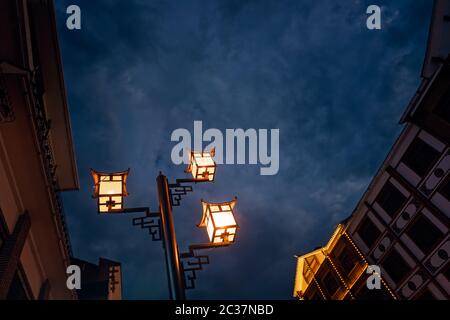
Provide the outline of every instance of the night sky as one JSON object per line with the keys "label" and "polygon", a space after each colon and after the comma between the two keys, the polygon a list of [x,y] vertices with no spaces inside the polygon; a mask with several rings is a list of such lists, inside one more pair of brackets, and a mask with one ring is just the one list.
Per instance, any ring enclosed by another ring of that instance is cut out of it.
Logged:
{"label": "night sky", "polygon": [[[153,242],[145,231],[131,225],[132,215],[97,216],[89,170],[114,171],[131,168],[126,207],[145,206],[158,209],[155,177],[161,170],[172,180],[185,177],[184,165],[173,165],[170,155],[175,143],[170,141],[172,130],[185,127],[192,132],[194,120],[202,120],[204,128],[280,129],[280,170],[276,176],[260,176],[260,165],[220,165],[214,184],[200,184],[173,210],[180,250],[185,251],[189,244],[207,242],[206,230],[195,227],[201,216],[200,198],[211,201],[227,201],[238,195],[236,215],[240,228],[237,241],[233,246],[209,251],[211,264],[198,274],[197,289],[188,292],[188,298],[207,299],[291,299],[295,270],[295,254],[305,253],[326,242],[337,223],[349,216],[401,130],[398,120],[418,85],[426,44],[432,4],[431,0],[371,1],[300,0],[290,1],[179,1],[57,0],[57,19],[81,190],[64,194],[65,209],[75,256],[95,263],[100,256],[120,261],[122,265],[124,299],[168,299],[168,293],[162,242]],[[372,32],[366,28],[366,7],[371,4],[382,5],[382,30]],[[71,4],[79,4],[82,14],[82,30],[70,31],[65,27],[66,7]]]}

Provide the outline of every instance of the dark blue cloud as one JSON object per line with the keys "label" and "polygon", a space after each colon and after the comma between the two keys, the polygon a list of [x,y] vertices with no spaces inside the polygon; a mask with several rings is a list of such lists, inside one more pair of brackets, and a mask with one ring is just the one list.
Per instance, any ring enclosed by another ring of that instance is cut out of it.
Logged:
{"label": "dark blue cloud", "polygon": [[[418,84],[431,11],[431,1],[378,1],[383,13],[382,31],[370,31],[365,28],[367,1],[116,1],[58,1],[58,23],[81,186],[81,191],[64,195],[75,255],[94,262],[100,255],[122,261],[125,298],[168,298],[163,254],[160,243],[152,243],[144,232],[131,226],[130,216],[103,217],[95,215],[95,202],[90,198],[91,186],[89,167],[107,171],[131,167],[127,206],[149,205],[157,209],[155,178],[160,169],[172,178],[183,176],[183,168],[170,163],[171,133],[176,128],[192,128],[194,120],[202,120],[205,128],[280,128],[280,170],[277,176],[259,176],[259,166],[237,165],[220,165],[215,184],[195,186],[196,192],[185,198],[182,206],[175,211],[177,233],[182,251],[191,243],[207,240],[204,231],[194,227],[200,218],[200,198],[218,202],[238,195],[237,217],[241,227],[238,241],[234,246],[211,252],[211,263],[199,276],[196,290],[189,292],[189,298],[266,298],[285,299],[291,296],[295,266],[294,254],[305,252],[326,241],[335,225],[350,214],[401,129],[397,122]],[[70,31],[65,28],[65,7],[77,3],[82,9],[82,31]]]}

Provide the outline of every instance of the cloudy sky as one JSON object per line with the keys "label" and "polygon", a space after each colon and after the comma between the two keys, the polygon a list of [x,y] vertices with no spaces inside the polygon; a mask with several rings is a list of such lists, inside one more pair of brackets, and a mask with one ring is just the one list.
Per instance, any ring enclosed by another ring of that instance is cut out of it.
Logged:
{"label": "cloudy sky", "polygon": [[[160,242],[153,242],[145,232],[131,225],[131,216],[98,216],[91,196],[92,186],[89,170],[112,171],[131,168],[126,206],[150,206],[154,211],[158,207],[155,179],[160,169],[171,179],[185,177],[184,166],[173,165],[170,155],[175,143],[169,140],[174,129],[183,128],[193,131],[193,120],[202,120],[204,128],[280,129],[280,170],[276,176],[260,176],[260,165],[221,165],[213,184],[199,184],[174,212],[180,250],[185,251],[189,244],[207,241],[205,230],[195,227],[201,216],[200,200],[225,201],[238,195],[237,218],[240,227],[237,244],[209,252],[211,264],[199,273],[196,289],[188,292],[188,298],[209,299],[291,299],[295,269],[295,254],[304,253],[326,242],[336,224],[350,214],[400,131],[398,120],[419,83],[432,5],[430,0],[371,1],[353,0],[181,1],[57,0],[58,27],[80,180],[80,190],[63,195],[74,252],[77,257],[96,262],[100,256],[120,261],[123,267],[124,299],[167,299],[168,294],[163,251]],[[371,3],[382,6],[382,30],[372,32],[366,28],[366,9]],[[82,14],[82,30],[70,31],[65,27],[66,7],[71,4],[79,4]]]}

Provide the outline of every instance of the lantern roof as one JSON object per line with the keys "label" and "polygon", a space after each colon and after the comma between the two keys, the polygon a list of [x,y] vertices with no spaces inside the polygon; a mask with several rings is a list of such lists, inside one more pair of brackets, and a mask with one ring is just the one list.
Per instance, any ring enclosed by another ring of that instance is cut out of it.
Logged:
{"label": "lantern roof", "polygon": [[218,203],[215,203],[207,202],[202,199],[201,198],[202,208],[202,217],[200,222],[198,225],[198,227],[204,227],[206,226],[206,222],[207,212],[208,207],[213,206],[222,206],[229,205],[232,211],[233,211],[237,201],[237,197],[234,197],[234,199],[230,201]]}
{"label": "lantern roof", "polygon": [[94,181],[94,192],[93,196],[94,198],[98,196],[100,184],[100,177],[103,176],[121,176],[123,177],[122,181],[123,187],[123,196],[127,196],[128,194],[126,187],[127,178],[130,170],[130,168],[126,169],[128,170],[113,172],[100,172],[95,170],[91,168],[90,173]]}

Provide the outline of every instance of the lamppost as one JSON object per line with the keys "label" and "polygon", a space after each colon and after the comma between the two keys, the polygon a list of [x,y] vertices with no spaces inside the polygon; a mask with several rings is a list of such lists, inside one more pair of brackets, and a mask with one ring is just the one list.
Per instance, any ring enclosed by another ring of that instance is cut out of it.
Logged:
{"label": "lamppost", "polygon": [[173,207],[179,206],[183,195],[193,191],[192,184],[215,181],[216,165],[213,159],[214,149],[209,152],[191,152],[189,165],[185,172],[192,174],[192,178],[178,179],[173,184],[169,183],[167,177],[160,172],[156,179],[159,203],[159,211],[153,213],[148,207],[124,208],[123,198],[128,196],[126,184],[130,169],[121,172],[103,173],[91,169],[91,174],[94,181],[94,187],[93,198],[97,198],[97,210],[99,214],[118,214],[144,212],[145,216],[133,218],[133,224],[149,231],[153,241],[163,241],[170,296],[171,300],[182,300],[186,299],[185,290],[195,288],[196,272],[202,269],[203,265],[209,264],[209,256],[196,254],[198,250],[229,246],[235,241],[238,226],[234,216],[234,209],[237,199],[222,203],[212,203],[201,200],[202,208],[201,222],[196,226],[206,229],[210,242],[191,245],[188,251],[180,254],[176,238],[173,217]]}

